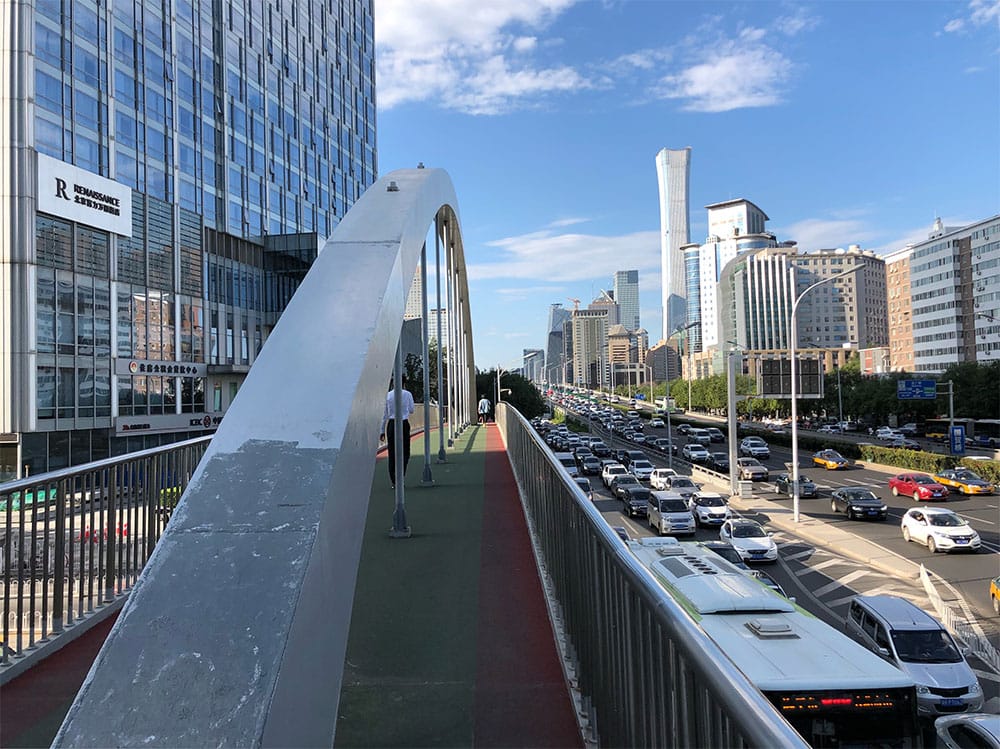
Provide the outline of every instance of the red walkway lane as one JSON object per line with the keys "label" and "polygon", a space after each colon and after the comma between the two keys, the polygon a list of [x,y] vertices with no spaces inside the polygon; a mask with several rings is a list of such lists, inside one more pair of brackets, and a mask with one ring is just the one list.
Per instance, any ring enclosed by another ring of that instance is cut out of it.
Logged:
{"label": "red walkway lane", "polygon": [[497,426],[491,423],[488,427],[485,473],[486,497],[483,512],[479,592],[478,646],[474,738],[475,747],[583,747],[558,655],[517,487]]}

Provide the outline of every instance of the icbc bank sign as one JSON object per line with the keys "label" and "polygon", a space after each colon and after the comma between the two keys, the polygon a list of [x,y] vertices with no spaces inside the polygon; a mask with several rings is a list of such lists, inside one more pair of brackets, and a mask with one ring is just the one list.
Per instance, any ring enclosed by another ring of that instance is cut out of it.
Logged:
{"label": "icbc bank sign", "polygon": [[57,216],[127,237],[132,237],[131,188],[40,153],[36,156],[38,160],[38,194],[37,208],[39,212]]}

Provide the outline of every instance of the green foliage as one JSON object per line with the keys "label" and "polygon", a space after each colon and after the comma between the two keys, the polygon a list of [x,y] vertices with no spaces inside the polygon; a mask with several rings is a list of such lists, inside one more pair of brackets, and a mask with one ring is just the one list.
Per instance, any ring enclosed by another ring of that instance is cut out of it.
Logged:
{"label": "green foliage", "polygon": [[957,463],[961,466],[971,470],[985,480],[996,485],[1000,485],[1000,461],[992,460],[988,461],[972,460],[964,458]]}
{"label": "green foliage", "polygon": [[951,467],[955,464],[955,459],[950,456],[915,450],[897,449],[868,444],[860,446],[861,458],[867,461],[908,470],[925,472],[933,474]]}
{"label": "green foliage", "polygon": [[[509,403],[515,408],[526,418],[531,419],[542,415],[548,409],[543,396],[531,381],[518,374],[503,372],[500,376],[500,388],[504,391],[501,399]],[[486,372],[477,372],[475,400],[478,401],[480,396],[485,394],[495,406],[497,399],[497,370],[493,369]]]}
{"label": "green foliage", "polygon": [[[416,402],[420,403],[424,402],[425,384],[423,378],[423,357],[412,353],[406,355],[403,366],[405,379],[408,387]],[[437,379],[437,362],[439,350],[436,341],[431,341],[428,350],[428,373],[430,381],[430,399],[435,402],[440,402],[438,397],[439,389]],[[446,391],[447,375],[447,355],[442,361],[442,376]]]}

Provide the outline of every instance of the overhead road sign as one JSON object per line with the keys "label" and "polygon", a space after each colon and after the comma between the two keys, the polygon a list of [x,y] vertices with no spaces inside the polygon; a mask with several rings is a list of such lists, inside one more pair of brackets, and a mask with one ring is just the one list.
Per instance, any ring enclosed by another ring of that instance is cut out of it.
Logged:
{"label": "overhead road sign", "polygon": [[937,384],[935,380],[899,380],[897,383],[897,399],[902,400],[906,399],[921,400],[934,400],[937,396]]}
{"label": "overhead road sign", "polygon": [[[762,398],[791,399],[791,360],[785,356],[781,358],[766,358],[761,360],[758,370],[757,390]],[[797,372],[798,384],[796,391],[796,398],[822,398],[824,393],[822,367],[819,359],[812,357],[799,357],[797,361]]]}

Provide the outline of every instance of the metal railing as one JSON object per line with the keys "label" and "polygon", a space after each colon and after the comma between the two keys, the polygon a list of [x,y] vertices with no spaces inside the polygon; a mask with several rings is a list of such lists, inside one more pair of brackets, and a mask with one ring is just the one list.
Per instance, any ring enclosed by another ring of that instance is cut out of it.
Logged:
{"label": "metal railing", "polygon": [[974,616],[968,614],[964,602],[960,602],[965,609],[966,613],[959,613],[941,597],[931,577],[932,573],[921,563],[920,568],[920,579],[925,592],[930,600],[939,618],[946,628],[966,645],[972,653],[998,673],[1000,673],[1000,653],[975,620]]}
{"label": "metal railing", "polygon": [[97,611],[128,593],[149,557],[211,438],[202,437],[2,484],[0,484],[0,574],[3,600],[2,649],[0,656],[0,682],[10,679],[12,667]]}
{"label": "metal railing", "polygon": [[599,745],[639,747],[808,747],[805,741],[669,595],[625,547],[600,514],[554,460],[547,447],[519,413],[505,405],[496,412],[529,522],[573,652],[578,686]]}

